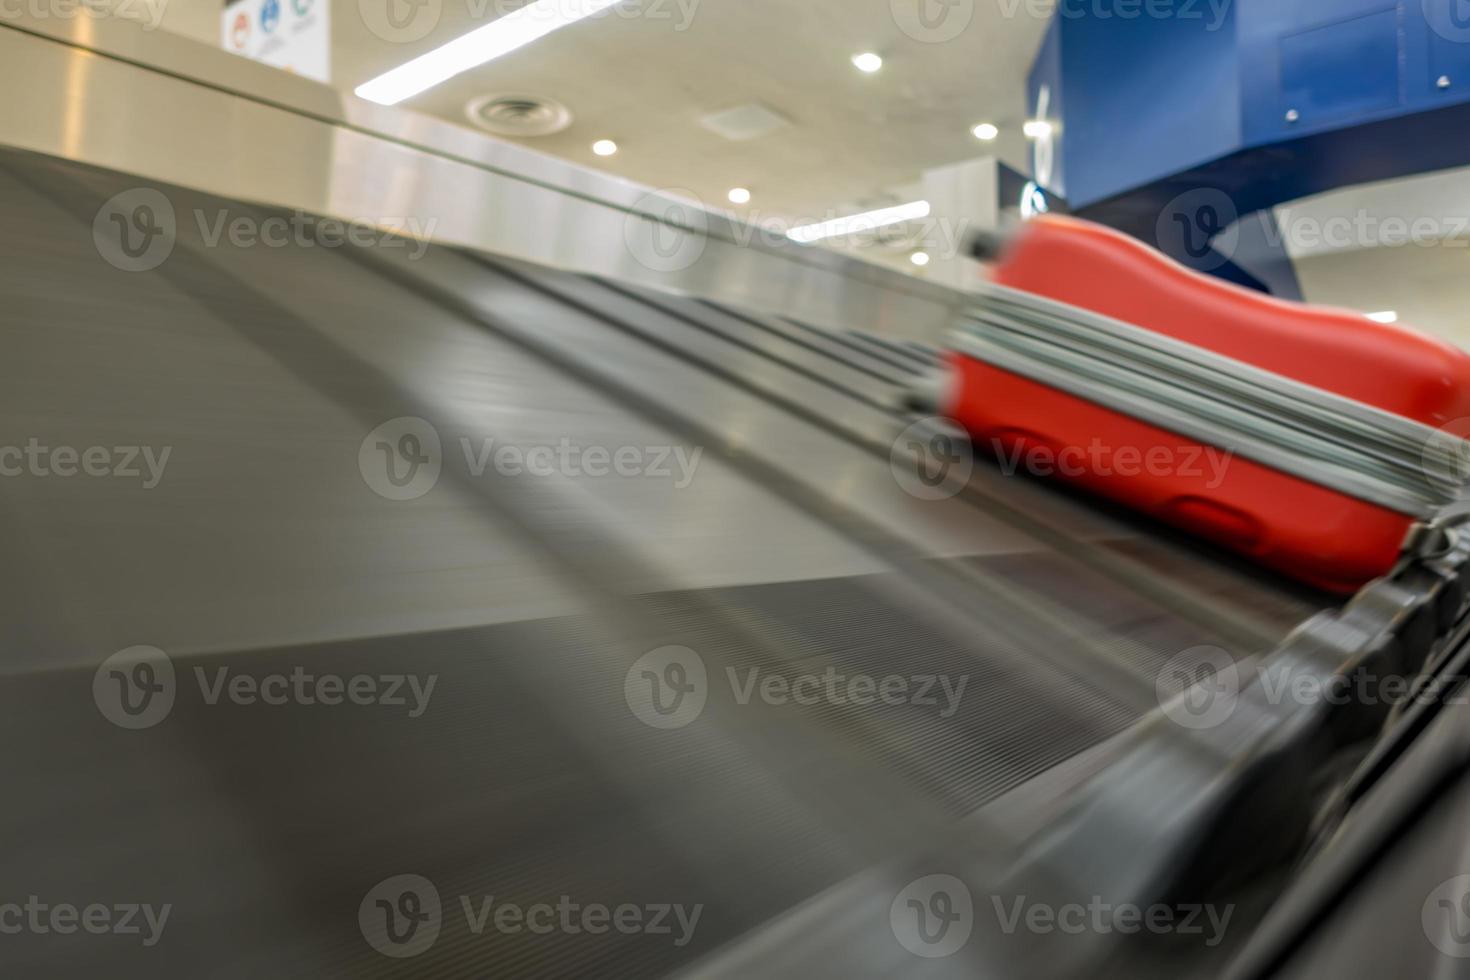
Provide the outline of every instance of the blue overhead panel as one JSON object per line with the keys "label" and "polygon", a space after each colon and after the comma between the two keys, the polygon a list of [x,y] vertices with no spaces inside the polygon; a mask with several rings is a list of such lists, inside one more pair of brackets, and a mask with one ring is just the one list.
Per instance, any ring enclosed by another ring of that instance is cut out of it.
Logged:
{"label": "blue overhead panel", "polygon": [[1199,268],[1265,289],[1226,255],[1200,248],[1200,238],[1247,214],[1335,187],[1470,164],[1470,0],[1063,0],[1029,79],[1032,114],[1045,94],[1054,131],[1041,155],[1055,157],[1051,177],[1076,212],[1135,234]]}
{"label": "blue overhead panel", "polygon": [[1047,44],[1054,49],[1048,62],[1039,60],[1031,79],[1031,108],[1035,112],[1042,87],[1050,87],[1063,178],[1068,199],[1074,207],[1102,199],[1122,189],[1175,173],[1238,148],[1241,141],[1240,80],[1235,54],[1233,4],[1211,7],[1199,0],[1183,11],[1188,0],[1179,0],[1180,16],[1168,19],[1101,17],[1096,12],[1110,2],[1127,7],[1126,0],[1105,0],[1102,4],[1072,0],[1060,4]]}

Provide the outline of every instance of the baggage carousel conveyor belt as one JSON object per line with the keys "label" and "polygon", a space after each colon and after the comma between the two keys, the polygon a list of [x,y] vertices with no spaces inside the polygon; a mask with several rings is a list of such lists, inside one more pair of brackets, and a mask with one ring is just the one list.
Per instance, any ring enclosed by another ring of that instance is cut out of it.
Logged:
{"label": "baggage carousel conveyor belt", "polygon": [[[215,219],[265,221],[263,209],[28,154],[0,155],[7,357],[0,366],[0,446],[132,451],[137,477],[120,465],[86,480],[34,467],[0,483],[5,648],[6,806],[3,879],[24,894],[171,906],[168,941],[150,947],[118,935],[78,944],[32,934],[0,949],[7,973],[148,975],[653,975],[690,962],[864,868],[921,846],[959,819],[1128,727],[1155,697],[1146,667],[1162,652],[1213,643],[1252,653],[963,500],[920,501],[901,491],[886,462],[761,393],[742,362],[724,378],[510,272],[437,246],[417,257],[345,248],[240,246],[208,235]],[[502,901],[701,906],[689,936],[477,933],[459,909],[493,895]],[[358,922],[378,883],[409,872],[432,882],[442,903],[442,936],[412,962],[380,957]],[[176,217],[167,257],[143,272],[97,243],[93,225],[118,193],[159,194]],[[527,471],[532,452],[567,440],[607,448],[684,450],[688,470],[614,477]],[[789,685],[830,674],[908,682],[914,696],[894,705],[749,696],[754,677]],[[1023,483],[1006,490],[1082,541],[1115,536],[1113,523]],[[790,349],[760,357],[796,400],[843,414],[864,408],[853,395],[793,374]],[[698,710],[660,714],[643,682],[674,664],[704,674]],[[339,678],[335,701],[269,698],[274,679]],[[146,677],[157,697],[129,701],[126,680]],[[373,682],[360,704],[341,693],[357,677]],[[519,469],[496,461],[506,446],[518,450]]]}
{"label": "baggage carousel conveyor belt", "polygon": [[[898,437],[919,418],[905,412],[902,399],[913,377],[880,377],[840,342],[844,335],[782,318],[596,278],[540,268],[500,258],[478,256],[483,265],[600,315],[603,320],[732,384],[750,390],[893,464]],[[966,462],[972,473],[965,484],[952,483],[947,492],[1044,545],[1076,567],[1069,572],[1089,588],[1120,581],[1155,604],[1244,649],[1265,649],[1325,603],[1321,598],[1159,526],[1094,501],[1079,504],[1040,482],[1004,476],[991,459],[981,456]],[[1088,600],[1074,591],[1053,597],[1065,606]],[[1144,669],[1151,674],[1161,663],[1149,662]]]}

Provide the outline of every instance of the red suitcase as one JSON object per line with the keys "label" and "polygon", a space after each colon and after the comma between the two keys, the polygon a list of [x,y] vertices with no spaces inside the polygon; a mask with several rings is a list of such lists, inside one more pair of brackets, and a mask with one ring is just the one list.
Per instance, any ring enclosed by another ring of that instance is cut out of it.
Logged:
{"label": "red suitcase", "polygon": [[[963,425],[979,447],[1011,461],[1072,458],[1072,466],[1051,466],[1054,475],[1226,546],[1293,577],[1330,591],[1350,592],[1393,568],[1411,527],[1426,516],[1411,506],[1386,506],[1335,486],[1333,479],[1309,480],[1241,453],[1224,458],[1225,466],[1184,465],[1214,447],[1101,403],[1084,388],[1069,392],[966,353],[962,345],[949,356],[956,380],[941,411]],[[1286,302],[1193,272],[1126,235],[1076,219],[1045,215],[1028,222],[1006,245],[993,272],[993,283],[1130,324],[1430,427],[1465,435],[1452,424],[1470,416],[1470,355],[1446,343],[1351,312]],[[1136,458],[1161,465],[1121,465]]]}

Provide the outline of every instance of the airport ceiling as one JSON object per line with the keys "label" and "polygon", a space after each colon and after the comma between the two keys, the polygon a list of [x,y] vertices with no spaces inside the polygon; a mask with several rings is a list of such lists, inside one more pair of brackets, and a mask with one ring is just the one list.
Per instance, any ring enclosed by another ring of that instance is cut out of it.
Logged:
{"label": "airport ceiling", "polygon": [[[403,106],[470,127],[469,108],[476,100],[513,96],[558,103],[571,112],[571,125],[549,136],[500,137],[653,187],[691,194],[709,207],[730,209],[749,221],[793,224],[912,200],[925,169],[991,154],[1026,170],[1024,82],[1048,23],[1042,5],[1026,0],[638,0],[554,33],[409,99]],[[1359,223],[1363,215],[1432,216],[1442,225],[1433,242],[1400,248],[1357,233],[1335,247],[1289,248],[1308,300],[1364,310],[1397,310],[1404,320],[1470,347],[1470,330],[1461,313],[1470,299],[1470,232],[1442,218],[1450,213],[1470,216],[1470,169],[1332,193],[1296,208],[1320,224],[1335,215]],[[522,0],[332,0],[332,84],[348,90],[522,5]],[[162,26],[213,46],[220,45],[221,0],[168,0]],[[913,272],[901,247],[864,248],[865,257]],[[850,60],[861,51],[882,55],[883,69],[865,75]],[[970,130],[987,121],[1001,129],[995,142],[979,142]],[[591,145],[606,138],[618,143],[616,155],[597,157]],[[750,189],[748,205],[729,204],[726,193],[735,186]],[[750,138],[732,139],[715,129],[743,129]],[[919,6],[946,19],[918,21]],[[390,3],[398,19],[399,28],[381,16]]]}
{"label": "airport ceiling", "polygon": [[[752,217],[790,220],[895,203],[927,168],[997,152],[1017,162],[1025,160],[1023,83],[1048,22],[1024,2],[900,0],[639,0],[563,29],[408,100],[403,106],[467,126],[469,103],[481,97],[523,96],[560,103],[572,112],[572,124],[559,133],[514,141],[654,187],[685,189],[707,203]],[[332,0],[333,84],[349,90],[520,5],[519,0]],[[219,44],[219,0],[169,0],[164,27]],[[730,139],[700,124],[704,117],[737,108],[736,124],[762,121],[749,106],[770,112],[779,128],[747,139]],[[850,60],[858,52],[876,52],[885,59],[881,71],[865,75]],[[970,131],[984,121],[1001,127],[997,141],[983,144]],[[620,148],[611,158],[594,156],[592,143],[611,138]],[[749,188],[753,199],[743,208],[726,202],[733,187]],[[379,15],[385,5],[395,4],[400,29]],[[919,21],[920,5],[949,19]]]}

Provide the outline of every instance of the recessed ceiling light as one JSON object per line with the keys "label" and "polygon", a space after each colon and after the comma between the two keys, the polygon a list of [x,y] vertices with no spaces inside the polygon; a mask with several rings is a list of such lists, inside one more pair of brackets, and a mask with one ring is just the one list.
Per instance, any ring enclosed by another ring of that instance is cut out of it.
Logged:
{"label": "recessed ceiling light", "polygon": [[1371,320],[1381,323],[1389,324],[1396,323],[1399,318],[1397,312],[1392,310],[1364,314]]}
{"label": "recessed ceiling light", "polygon": [[382,105],[392,105],[422,92],[468,70],[509,53],[554,31],[614,5],[619,0],[581,0],[575,3],[565,3],[560,0],[537,0],[405,63],[357,87],[355,92],[358,96]]}
{"label": "recessed ceiling light", "polygon": [[972,131],[973,135],[978,139],[984,141],[993,141],[999,136],[999,128],[990,123],[983,123],[974,127]]}
{"label": "recessed ceiling light", "polygon": [[923,267],[928,265],[930,261],[930,256],[927,252],[919,251],[915,251],[909,257],[912,264],[918,267]]}
{"label": "recessed ceiling light", "polygon": [[741,187],[737,187],[729,190],[728,195],[728,200],[732,203],[739,205],[747,204],[751,199],[751,193],[748,189]]}
{"label": "recessed ceiling light", "polygon": [[1045,120],[1030,120],[1024,123],[1023,130],[1025,136],[1034,139],[1042,139],[1051,135],[1052,131],[1052,124]]}
{"label": "recessed ceiling light", "polygon": [[602,139],[593,143],[592,150],[596,155],[604,157],[614,155],[618,150],[618,146],[614,141],[607,139]]}
{"label": "recessed ceiling light", "polygon": [[909,220],[926,217],[931,213],[929,201],[917,201],[906,204],[872,211],[791,229],[786,236],[801,243],[809,243],[836,236],[861,233]]}
{"label": "recessed ceiling light", "polygon": [[883,67],[883,58],[877,54],[870,52],[855,54],[851,59],[854,66],[864,73],[875,73]]}

